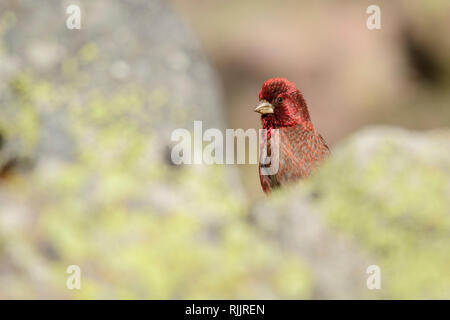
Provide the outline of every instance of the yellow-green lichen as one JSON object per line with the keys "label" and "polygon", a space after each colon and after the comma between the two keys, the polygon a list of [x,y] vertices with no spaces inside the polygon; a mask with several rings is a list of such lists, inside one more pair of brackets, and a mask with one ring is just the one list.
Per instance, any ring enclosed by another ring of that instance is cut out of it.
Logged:
{"label": "yellow-green lichen", "polygon": [[[296,256],[280,250],[261,236],[245,221],[246,203],[232,192],[226,181],[224,166],[186,166],[178,169],[164,163],[157,146],[159,134],[154,128],[159,120],[158,114],[163,106],[170,103],[170,93],[161,88],[149,94],[140,86],[130,84],[112,93],[96,89],[80,92],[80,87],[63,84],[53,85],[29,74],[20,74],[11,83],[18,112],[9,133],[18,128],[17,133],[34,146],[39,138],[39,113],[64,112],[73,153],[72,161],[51,159],[27,176],[27,194],[39,202],[34,215],[33,237],[24,233],[19,243],[45,262],[45,288],[56,297],[101,298],[305,298],[310,296],[310,278],[308,270]],[[71,264],[80,265],[82,272],[82,290],[68,291],[66,285],[66,267]],[[47,258],[38,247],[37,243],[44,243],[51,248],[53,258]],[[74,59],[73,65],[65,71],[79,73]],[[30,296],[38,293],[30,289]]]}
{"label": "yellow-green lichen", "polygon": [[[340,149],[337,155],[324,166],[310,183],[322,193],[318,205],[329,221],[330,226],[344,232],[358,243],[369,250],[376,258],[381,268],[383,277],[383,295],[389,298],[439,298],[450,297],[450,278],[448,272],[448,267],[450,260],[450,217],[449,213],[450,201],[448,196],[449,176],[428,153],[434,149],[430,141],[428,148],[414,154],[403,147],[402,142],[389,137],[386,141],[381,140],[376,150],[365,155],[355,153],[356,145],[349,143]],[[361,156],[366,157],[364,164],[359,160]]]}

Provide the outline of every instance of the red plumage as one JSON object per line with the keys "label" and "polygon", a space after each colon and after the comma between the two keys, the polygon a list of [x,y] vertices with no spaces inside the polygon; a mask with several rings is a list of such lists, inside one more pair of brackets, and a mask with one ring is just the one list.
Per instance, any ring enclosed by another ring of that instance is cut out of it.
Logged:
{"label": "red plumage", "polygon": [[[261,149],[267,143],[267,156],[271,158],[269,163],[264,156],[265,152],[261,152],[259,168],[260,181],[264,192],[268,193],[273,189],[309,176],[314,172],[320,162],[329,155],[329,149],[323,137],[315,130],[311,120],[306,102],[294,83],[282,78],[276,78],[265,81],[259,95],[260,102],[255,111],[262,113],[261,118],[263,128],[267,130],[267,134],[261,142]],[[278,159],[276,153],[272,154],[271,137],[273,129],[278,129],[279,134],[278,149]],[[270,175],[263,175],[262,171],[273,163],[273,161],[279,161],[278,171]]]}

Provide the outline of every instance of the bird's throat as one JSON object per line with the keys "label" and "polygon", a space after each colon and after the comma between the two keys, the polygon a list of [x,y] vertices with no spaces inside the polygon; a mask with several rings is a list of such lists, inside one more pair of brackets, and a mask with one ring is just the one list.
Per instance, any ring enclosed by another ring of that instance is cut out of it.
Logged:
{"label": "bird's throat", "polygon": [[281,121],[276,118],[271,114],[269,114],[261,116],[261,121],[263,129],[269,130],[274,129],[278,129],[282,128],[295,126],[300,125],[307,125],[312,124],[310,120],[303,121],[301,118],[291,118]]}

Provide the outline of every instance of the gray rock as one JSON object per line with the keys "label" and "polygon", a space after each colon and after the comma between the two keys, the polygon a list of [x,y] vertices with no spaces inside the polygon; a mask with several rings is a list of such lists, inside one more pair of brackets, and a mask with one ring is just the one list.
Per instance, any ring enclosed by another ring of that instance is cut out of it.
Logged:
{"label": "gray rock", "polygon": [[[78,91],[76,99],[84,102],[95,89],[107,95],[118,91],[126,85],[140,86],[145,93],[162,92],[164,103],[159,112],[158,120],[150,125],[160,133],[162,144],[169,144],[169,134],[173,128],[181,127],[192,128],[192,120],[203,120],[205,127],[223,127],[222,99],[216,76],[207,62],[192,31],[175,16],[165,1],[137,1],[131,0],[112,2],[106,0],[94,1],[63,1],[56,3],[50,0],[42,1],[21,0],[17,1],[5,1],[0,4],[0,12],[8,13],[13,22],[5,31],[3,44],[8,49],[1,59],[4,68],[11,68],[13,62],[15,72],[2,73],[1,80],[3,84],[12,82],[18,71],[31,71],[33,77],[50,82],[58,90],[65,86],[71,86],[78,76],[87,77],[89,84]],[[38,113],[46,132],[40,136],[38,154],[45,155],[50,149],[64,157],[72,153],[69,134],[52,124],[70,121],[64,118],[65,111],[57,113],[41,108]],[[66,26],[66,7],[71,4],[78,4],[81,9],[81,30],[69,30]],[[3,86],[0,90],[4,105],[8,104],[9,88]],[[58,102],[64,110],[72,101],[65,101],[72,96],[67,96]],[[75,70],[68,74],[61,71],[71,62]],[[151,101],[143,108],[142,113],[152,113]],[[2,116],[8,118],[14,110],[1,109]]]}
{"label": "gray rock", "polygon": [[[335,147],[330,158],[320,169],[315,176],[292,187],[275,193],[268,199],[253,207],[251,217],[256,226],[276,243],[305,259],[314,274],[313,292],[315,298],[439,298],[448,297],[448,283],[446,275],[446,262],[450,257],[450,237],[450,132],[446,129],[427,132],[417,132],[391,127],[369,127],[356,133]],[[369,276],[366,272],[369,265],[378,265],[381,270],[381,290],[367,290],[366,281]]]}

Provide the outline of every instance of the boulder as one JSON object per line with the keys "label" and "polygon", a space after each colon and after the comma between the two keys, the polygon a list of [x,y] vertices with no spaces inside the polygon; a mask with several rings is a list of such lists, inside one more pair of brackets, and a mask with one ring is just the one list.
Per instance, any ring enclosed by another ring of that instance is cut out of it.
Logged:
{"label": "boulder", "polygon": [[[448,262],[450,258],[450,189],[450,132],[446,129],[427,132],[415,132],[393,127],[369,127],[354,134],[334,148],[331,156],[314,177],[295,186],[276,193],[268,200],[255,206],[252,211],[252,221],[278,244],[302,257],[313,275],[313,291],[318,298],[370,298],[425,299],[450,298],[450,279],[448,275]],[[381,278],[381,290],[368,290],[366,280],[372,275],[365,273],[371,264],[379,267]]]}

